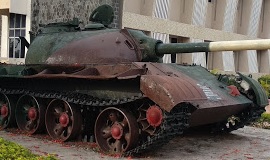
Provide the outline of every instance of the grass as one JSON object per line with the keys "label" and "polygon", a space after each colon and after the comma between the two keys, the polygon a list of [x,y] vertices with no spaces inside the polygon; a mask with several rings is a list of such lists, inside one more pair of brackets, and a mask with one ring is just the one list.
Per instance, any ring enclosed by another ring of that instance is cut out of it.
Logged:
{"label": "grass", "polygon": [[8,141],[7,141],[2,138],[0,138],[0,159],[3,160],[57,160],[54,156],[50,155],[46,156],[39,156],[34,154],[29,151],[31,150],[26,149],[19,145],[15,143]]}

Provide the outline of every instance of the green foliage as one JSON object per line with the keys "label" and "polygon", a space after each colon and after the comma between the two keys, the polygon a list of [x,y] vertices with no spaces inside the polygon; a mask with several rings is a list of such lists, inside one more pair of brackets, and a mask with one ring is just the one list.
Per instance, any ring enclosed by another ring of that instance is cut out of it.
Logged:
{"label": "green foliage", "polygon": [[264,113],[263,112],[261,116],[256,122],[252,123],[252,126],[265,129],[270,129],[270,114],[265,112]]}
{"label": "green foliage", "polygon": [[209,72],[212,73],[214,75],[218,75],[220,71],[218,69],[214,69]]}
{"label": "green foliage", "polygon": [[228,85],[234,85],[238,87],[239,87],[239,85],[237,81],[236,80],[236,76],[232,74],[221,74],[220,75],[221,71],[217,69],[212,69],[214,70],[210,70],[210,73],[216,76],[218,76],[220,81]]}
{"label": "green foliage", "polygon": [[263,121],[266,121],[270,122],[270,114],[265,112],[263,113],[262,113],[261,117]]}
{"label": "green foliage", "polygon": [[54,156],[48,155],[47,157],[39,156],[33,154],[27,149],[26,149],[19,145],[15,143],[7,141],[2,138],[0,138],[0,159],[3,160],[57,160]]}
{"label": "green foliage", "polygon": [[267,75],[263,76],[259,78],[258,79],[259,82],[265,90],[268,97],[269,99],[270,97],[270,75]]}

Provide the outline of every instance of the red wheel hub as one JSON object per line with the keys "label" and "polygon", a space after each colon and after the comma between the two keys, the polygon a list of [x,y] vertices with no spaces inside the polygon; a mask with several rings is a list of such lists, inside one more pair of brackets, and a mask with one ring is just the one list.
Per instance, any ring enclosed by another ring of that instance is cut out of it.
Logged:
{"label": "red wheel hub", "polygon": [[66,127],[69,123],[69,115],[68,117],[67,113],[63,113],[63,115],[62,113],[59,119],[60,124],[64,127]]}
{"label": "red wheel hub", "polygon": [[37,112],[36,108],[32,107],[30,109],[29,107],[28,114],[28,118],[31,120],[35,120],[37,117]]}
{"label": "red wheel hub", "polygon": [[161,109],[158,106],[154,105],[150,107],[149,107],[147,111],[146,112],[146,117],[149,124],[154,127],[158,127],[161,123],[163,118]]}
{"label": "red wheel hub", "polygon": [[115,123],[111,128],[111,133],[113,138],[116,139],[120,139],[122,137],[123,133],[123,128],[119,123]]}
{"label": "red wheel hub", "polygon": [[3,104],[1,108],[1,116],[4,117],[8,116],[8,106],[7,108],[6,104]]}

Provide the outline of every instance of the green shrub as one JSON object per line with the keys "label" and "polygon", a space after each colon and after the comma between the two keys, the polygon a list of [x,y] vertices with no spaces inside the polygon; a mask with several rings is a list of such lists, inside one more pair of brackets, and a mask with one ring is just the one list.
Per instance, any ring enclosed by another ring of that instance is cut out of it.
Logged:
{"label": "green shrub", "polygon": [[261,118],[265,121],[266,121],[270,122],[270,114],[265,112],[263,114],[262,112]]}
{"label": "green shrub", "polygon": [[26,149],[19,145],[15,143],[7,141],[2,138],[0,138],[0,159],[3,160],[57,160],[55,157],[50,155],[46,157],[40,156],[35,155],[30,152],[30,150]]}
{"label": "green shrub", "polygon": [[270,114],[269,114],[265,112],[264,113],[263,112],[261,116],[255,123],[254,121],[251,125],[254,127],[266,129],[270,129]]}
{"label": "green shrub", "polygon": [[270,97],[270,75],[267,75],[263,76],[259,78],[258,79],[259,82],[265,90],[268,97],[269,99]]}

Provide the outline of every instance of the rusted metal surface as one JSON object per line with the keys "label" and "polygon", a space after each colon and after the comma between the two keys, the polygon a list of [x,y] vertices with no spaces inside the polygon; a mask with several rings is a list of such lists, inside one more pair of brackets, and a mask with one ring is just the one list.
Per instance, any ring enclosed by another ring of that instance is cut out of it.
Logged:
{"label": "rusted metal surface", "polygon": [[16,117],[17,126],[22,130],[29,134],[39,133],[45,131],[45,123],[44,125],[45,120],[45,116],[46,106],[45,102],[42,101],[44,100],[39,100],[32,96],[27,95],[23,95],[25,96],[20,97],[17,104],[16,108],[15,119]]}
{"label": "rusted metal surface", "polygon": [[[44,65],[40,71],[34,71],[34,74],[23,76],[20,78],[39,78],[46,79],[50,78],[55,79],[64,79],[68,78],[85,79],[101,79],[99,80],[106,79],[115,79],[113,78],[122,79],[132,79],[140,76],[146,74],[146,68],[140,67],[142,68],[138,68],[138,66],[134,65],[131,63],[129,64],[117,64],[111,65],[107,64],[103,65]],[[32,70],[32,66],[28,66],[30,68],[26,69],[26,72],[30,72],[27,70]]]}
{"label": "rusted metal surface", "polygon": [[[191,115],[190,124],[192,126],[202,125],[216,122],[221,121],[230,115],[234,115],[242,111],[251,105],[253,101],[246,100],[244,96],[237,96],[231,95],[231,90],[222,83],[215,80],[215,77],[206,71],[197,67],[190,66],[170,65],[155,63],[135,63],[139,66],[143,66],[147,68],[147,75],[141,75],[141,91],[148,97],[160,106],[167,111],[169,111],[177,105],[184,102],[188,103],[197,108]],[[200,76],[196,75],[198,74],[203,74]],[[194,71],[193,73],[192,68]]]}
{"label": "rusted metal surface", "polygon": [[15,117],[14,119],[15,111],[15,104],[14,106],[15,97],[13,96],[8,96],[5,94],[0,92],[0,109],[1,113],[0,118],[0,130],[4,129],[8,127],[12,127],[15,123]]}
{"label": "rusted metal surface", "polygon": [[141,77],[141,89],[144,94],[155,102],[164,109],[169,112],[173,107],[180,103],[193,101],[200,100],[204,99],[207,100],[206,96],[204,94],[199,87],[198,88],[196,84],[191,83],[187,80],[178,78],[179,77],[172,77],[157,75],[146,75]]}
{"label": "rusted metal surface", "polygon": [[132,148],[137,145],[139,137],[139,130],[138,125],[134,116],[124,109],[120,109],[113,107],[109,107],[101,112],[97,118],[95,125],[95,133],[96,140],[101,149],[105,152],[107,152],[122,153]]}
{"label": "rusted metal surface", "polygon": [[49,78],[58,79],[56,78],[62,79],[66,78],[89,79],[110,79],[114,78],[121,79],[126,79],[135,78],[141,75],[146,74],[147,70],[145,67],[141,67],[133,64],[134,63],[127,63],[129,64],[123,63],[125,64],[93,64],[89,65],[75,64],[56,64],[34,65],[18,65],[13,68],[12,65],[6,65],[1,69],[8,73],[3,74],[1,78],[8,77],[25,78],[29,79],[34,78]]}
{"label": "rusted metal surface", "polygon": [[77,41],[71,42],[51,55],[46,61],[47,64],[96,64],[113,63],[130,62],[139,61],[137,54],[135,50],[134,44],[122,34],[119,32],[112,32],[110,33],[106,33],[98,35],[92,37],[88,37]]}
{"label": "rusted metal surface", "polygon": [[81,132],[82,118],[79,109],[79,107],[77,107],[73,104],[69,104],[68,102],[57,99],[56,99],[52,101],[51,101],[47,108],[46,113],[45,122],[47,130],[50,136],[57,140],[66,141],[75,137]]}
{"label": "rusted metal surface", "polygon": [[[244,104],[230,105],[226,105],[208,108],[200,108],[194,111],[191,115],[189,122],[191,127],[208,124],[210,124],[223,121],[227,119],[229,117],[238,113],[242,113],[240,112],[251,105],[251,103],[246,103],[248,104]],[[208,102],[207,104],[209,104]]]}

